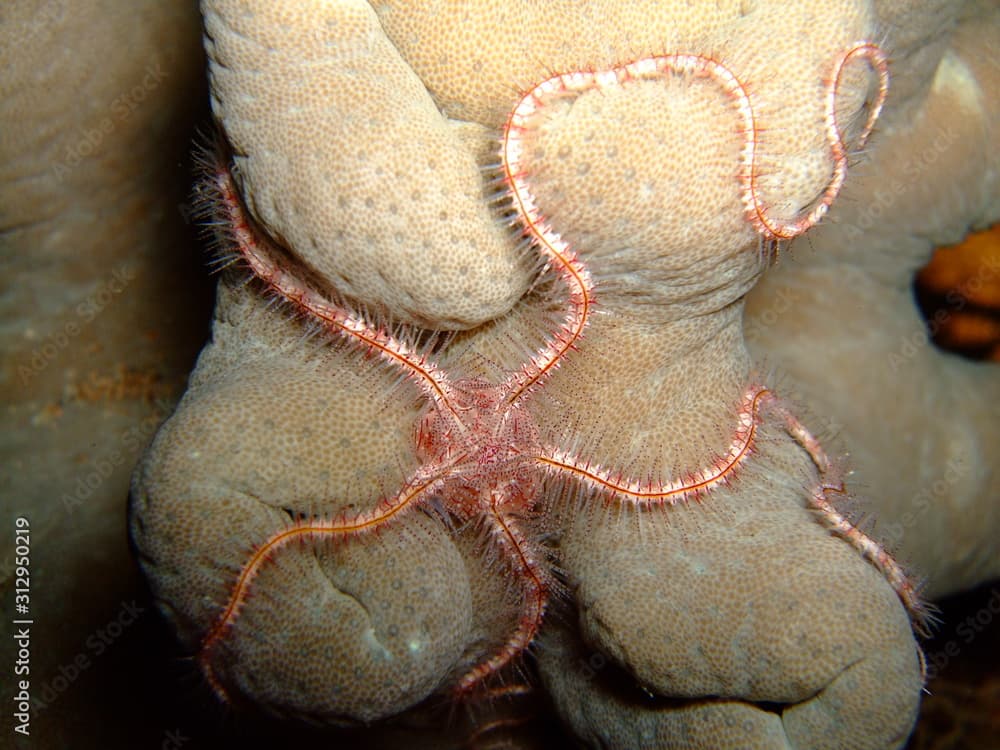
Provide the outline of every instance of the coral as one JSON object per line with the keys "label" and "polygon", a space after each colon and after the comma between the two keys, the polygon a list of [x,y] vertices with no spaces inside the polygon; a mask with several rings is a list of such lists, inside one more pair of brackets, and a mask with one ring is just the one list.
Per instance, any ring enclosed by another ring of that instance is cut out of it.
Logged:
{"label": "coral", "polygon": [[[949,355],[933,347],[913,300],[913,277],[930,258],[934,247],[959,241],[970,229],[989,226],[1000,217],[1000,183],[997,169],[1000,73],[990,46],[1000,29],[1000,16],[990,3],[940,4],[919,22],[904,13],[903,4],[878,5],[882,20],[893,32],[894,93],[879,123],[879,142],[845,188],[834,215],[810,233],[806,260],[781,264],[749,295],[747,335],[752,351],[779,366],[795,383],[797,392],[817,413],[828,414],[850,453],[855,480],[873,504],[883,537],[909,563],[927,576],[930,597],[962,590],[1000,575],[996,538],[1000,528],[1000,508],[994,500],[1000,491],[995,432],[1000,408],[1000,378],[995,368]],[[987,259],[966,282],[975,288],[993,283],[1000,269]],[[954,27],[947,38],[929,42],[921,28]]]}
{"label": "coral", "polygon": [[[580,619],[538,655],[543,682],[572,728],[597,743],[633,745],[611,729],[631,711],[603,680],[586,685],[548,662],[583,637],[654,694],[687,699],[649,718],[661,743],[685,735],[688,720],[703,722],[709,745],[723,741],[718,728],[737,717],[794,745],[898,747],[913,725],[922,667],[899,596],[920,620],[912,586],[893,560],[829,500],[844,487],[814,438],[768,390],[756,389],[742,331],[742,301],[762,273],[761,257],[822,219],[844,185],[849,150],[864,143],[882,107],[889,79],[884,54],[865,39],[878,27],[864,7],[847,4],[819,19],[805,5],[723,9],[694,23],[661,7],[639,24],[628,12],[608,17],[597,35],[573,34],[575,22],[593,30],[600,6],[574,13],[559,31],[547,5],[467,22],[461,35],[430,36],[423,9],[350,3],[283,8],[205,3],[215,111],[234,151],[231,182],[225,164],[216,174],[223,230],[264,288],[225,281],[214,334],[178,412],[161,433],[134,479],[133,534],[159,600],[222,697],[334,723],[391,717],[445,688],[466,691],[505,669],[535,639],[554,579],[537,540],[548,537]],[[561,304],[546,272],[534,279],[515,236],[496,242],[500,217],[523,229],[570,291]],[[470,165],[490,166],[491,138],[506,123],[500,171],[514,204],[493,198]],[[299,323],[266,303],[268,289],[319,330],[303,340]],[[758,50],[763,26],[799,43]],[[540,81],[512,101],[509,85]],[[468,332],[428,337],[413,327]],[[254,220],[245,219],[234,182]]]}

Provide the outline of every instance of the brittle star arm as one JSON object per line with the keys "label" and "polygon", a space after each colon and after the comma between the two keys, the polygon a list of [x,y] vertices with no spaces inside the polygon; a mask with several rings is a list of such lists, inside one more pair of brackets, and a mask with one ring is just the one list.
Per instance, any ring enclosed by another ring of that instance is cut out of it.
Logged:
{"label": "brittle star arm", "polygon": [[246,214],[229,169],[218,165],[210,178],[222,211],[221,224],[228,232],[238,254],[247,264],[253,273],[278,297],[292,304],[298,311],[321,324],[335,335],[355,341],[393,367],[403,372],[438,408],[451,413],[457,426],[461,428],[453,387],[447,376],[438,366],[386,331],[372,326],[361,316],[334,304],[282,267],[270,242],[256,231]]}
{"label": "brittle star arm", "polygon": [[512,406],[527,394],[535,390],[558,366],[561,359],[575,347],[589,322],[593,301],[593,283],[589,271],[563,237],[550,226],[537,205],[527,182],[528,176],[521,163],[524,146],[523,140],[529,128],[529,121],[543,101],[534,93],[545,86],[546,82],[527,93],[512,111],[504,128],[501,155],[503,176],[509,187],[514,206],[524,226],[524,232],[537,246],[540,252],[555,266],[557,274],[569,289],[569,309],[561,327],[522,368],[504,383],[508,404]]}
{"label": "brittle star arm", "polygon": [[748,89],[728,67],[706,55],[676,54],[650,57],[604,72],[574,72],[553,76],[525,93],[511,112],[504,127],[501,148],[502,175],[510,190],[513,207],[523,223],[524,232],[554,266],[569,290],[570,309],[560,330],[506,383],[510,405],[539,386],[577,344],[589,322],[594,299],[594,286],[589,272],[561,234],[552,227],[532,193],[523,159],[533,120],[551,97],[621,86],[633,81],[675,74],[712,78],[734,105],[740,120],[739,130],[743,139],[739,177],[745,213],[752,226],[767,240],[791,240],[819,222],[839,194],[847,173],[847,148],[836,113],[838,90],[844,70],[855,59],[867,60],[878,77],[877,93],[858,138],[857,148],[868,139],[888,94],[889,78],[886,57],[877,45],[863,40],[854,43],[838,57],[826,85],[825,110],[826,135],[834,165],[829,182],[811,210],[794,219],[782,220],[771,216],[760,195],[759,170],[760,130]]}
{"label": "brittle star arm", "polygon": [[889,85],[888,63],[884,52],[874,43],[860,39],[839,55],[826,82],[825,113],[826,137],[834,165],[829,183],[810,210],[796,218],[785,220],[771,216],[760,195],[759,180],[760,129],[749,92],[734,72],[720,62],[708,56],[693,54],[674,54],[649,57],[603,72],[575,72],[554,76],[530,90],[512,111],[504,131],[502,158],[504,175],[511,187],[515,207],[525,224],[526,232],[539,242],[543,251],[552,258],[565,251],[566,243],[548,224],[528,188],[521,162],[524,146],[523,141],[531,119],[542,108],[549,97],[625,85],[630,82],[673,74],[712,78],[735,106],[740,121],[739,130],[743,140],[740,178],[745,214],[756,230],[768,240],[790,240],[817,224],[827,212],[842,188],[847,172],[847,146],[836,113],[838,91],[844,71],[851,62],[858,59],[867,61],[878,78],[876,94],[855,145],[861,149],[870,135],[887,97]]}
{"label": "brittle star arm", "polygon": [[930,636],[934,618],[932,609],[921,599],[918,587],[895,558],[880,544],[861,530],[833,505],[828,498],[829,494],[846,495],[847,491],[838,468],[828,457],[817,439],[783,404],[775,400],[768,406],[782,417],[786,431],[810,456],[820,475],[820,480],[809,496],[809,504],[818,514],[827,528],[846,541],[877,569],[892,587],[908,612],[914,628],[918,633],[926,637]]}
{"label": "brittle star arm", "polygon": [[276,532],[254,549],[241,569],[231,588],[229,597],[219,616],[203,638],[197,658],[209,684],[223,700],[227,699],[226,692],[214,674],[211,663],[211,652],[236,622],[246,602],[253,583],[266,563],[273,560],[278,553],[294,542],[357,537],[382,527],[386,523],[396,520],[418,504],[420,498],[439,487],[443,474],[440,467],[421,466],[406,482],[402,490],[395,496],[384,500],[371,510],[360,513],[351,518],[343,517],[328,519],[304,518]]}
{"label": "brittle star arm", "polygon": [[696,498],[730,479],[733,473],[752,452],[762,406],[780,415],[787,433],[809,454],[820,476],[819,483],[807,494],[807,502],[831,531],[845,540],[878,570],[894,590],[909,614],[915,630],[928,637],[934,614],[920,596],[918,587],[902,567],[883,546],[862,531],[829,501],[828,494],[847,495],[844,483],[816,437],[765,387],[750,387],[738,412],[736,434],[728,452],[703,469],[691,473],[687,477],[667,480],[637,480],[583,460],[557,448],[547,448],[534,460],[550,474],[572,477],[586,486],[604,493],[609,497],[638,506],[669,505]]}
{"label": "brittle star arm", "polygon": [[557,448],[547,447],[534,460],[550,474],[572,477],[589,488],[600,491],[607,496],[641,507],[676,504],[684,500],[696,498],[709,491],[715,486],[727,482],[752,451],[758,425],[758,413],[760,406],[771,393],[767,388],[755,386],[747,390],[737,414],[737,426],[729,451],[705,467],[680,478],[662,480],[650,478],[644,481],[626,477],[621,473],[596,465]]}
{"label": "brittle star arm", "polygon": [[535,638],[544,617],[551,587],[540,551],[527,537],[521,528],[517,518],[506,509],[510,505],[502,490],[497,490],[493,494],[490,511],[484,515],[486,529],[491,541],[497,545],[504,559],[514,568],[514,578],[520,582],[522,602],[519,621],[514,631],[498,651],[469,670],[456,684],[454,691],[458,696],[466,694],[490,675],[496,674],[526,650]]}
{"label": "brittle star arm", "polygon": [[728,70],[717,64],[721,70],[709,73],[720,81],[728,94],[733,97],[742,116],[745,141],[743,155],[744,172],[741,176],[745,211],[752,225],[767,240],[790,240],[804,233],[823,218],[838,195],[846,179],[848,163],[847,147],[836,113],[838,91],[843,73],[849,63],[856,59],[866,60],[875,72],[878,80],[875,99],[869,110],[867,118],[854,147],[860,149],[867,141],[880,114],[888,93],[889,83],[888,63],[884,52],[874,43],[862,40],[850,45],[835,61],[832,74],[826,82],[825,107],[826,138],[834,165],[830,181],[810,211],[790,220],[783,220],[772,217],[759,196],[758,152],[759,148],[758,128],[747,90]]}

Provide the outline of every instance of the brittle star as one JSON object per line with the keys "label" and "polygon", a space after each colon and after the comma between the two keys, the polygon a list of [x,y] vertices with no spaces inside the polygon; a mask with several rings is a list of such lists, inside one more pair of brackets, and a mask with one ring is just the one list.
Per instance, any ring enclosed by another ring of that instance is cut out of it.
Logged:
{"label": "brittle star", "polygon": [[774,219],[763,205],[757,184],[758,126],[749,92],[732,71],[711,57],[689,54],[649,57],[602,72],[576,72],[553,76],[522,95],[506,121],[501,141],[501,176],[523,233],[567,291],[567,309],[561,323],[522,366],[495,383],[482,378],[454,378],[425,353],[312,286],[294,262],[253,225],[242,204],[228,166],[215,165],[209,186],[216,194],[222,225],[238,257],[270,293],[335,336],[378,358],[417,387],[427,402],[414,432],[414,450],[420,462],[397,493],[384,498],[376,507],[347,518],[301,518],[259,544],[243,565],[216,620],[203,638],[198,658],[206,678],[225,701],[225,689],[214,676],[210,655],[239,617],[262,566],[293,542],[360,538],[421,508],[441,510],[462,522],[479,521],[520,588],[520,617],[503,644],[456,680],[453,693],[463,696],[519,658],[535,640],[553,592],[560,590],[543,545],[526,532],[523,519],[536,508],[547,478],[570,478],[592,495],[646,510],[706,496],[719,484],[727,483],[754,452],[754,440],[765,408],[782,419],[786,430],[810,455],[821,479],[807,501],[834,533],[844,538],[882,572],[912,614],[922,612],[915,589],[891,555],[846,519],[826,497],[845,490],[836,470],[815,439],[765,385],[749,385],[738,406],[729,449],[706,464],[675,478],[633,479],[554,444],[544,443],[527,405],[565,359],[579,350],[595,308],[595,285],[587,266],[538,208],[523,163],[524,140],[537,114],[553,98],[674,75],[712,78],[736,109],[744,142],[738,177],[747,219],[767,242],[787,241],[818,223],[840,190],[846,173],[847,149],[836,116],[837,91],[843,69],[854,59],[866,60],[878,76],[877,95],[860,136],[861,143],[868,137],[886,96],[888,77],[885,57],[874,44],[859,41],[838,57],[827,83],[826,134],[834,169],[827,187],[811,209],[793,220]]}

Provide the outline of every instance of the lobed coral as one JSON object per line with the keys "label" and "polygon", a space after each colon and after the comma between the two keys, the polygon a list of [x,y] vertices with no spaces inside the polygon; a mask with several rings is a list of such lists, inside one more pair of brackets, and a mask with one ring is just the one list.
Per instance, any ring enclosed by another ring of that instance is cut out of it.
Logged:
{"label": "lobed coral", "polygon": [[[525,226],[506,209],[494,182],[498,133],[521,94],[555,73],[609,71],[629,61],[693,57],[721,64],[716,76],[664,71],[628,85],[545,95],[524,133],[525,184],[548,222],[593,274],[595,313],[586,331],[527,407],[540,435],[581,459],[563,471],[660,492],[728,454],[741,425],[740,397],[748,383],[775,380],[747,357],[743,339],[766,367],[785,371],[776,388],[809,404],[759,411],[751,454],[696,502],[622,513],[619,494],[549,475],[526,522],[557,557],[569,612],[547,621],[530,657],[564,721],[590,744],[734,744],[896,746],[912,721],[921,676],[906,616],[884,574],[908,591],[881,551],[852,536],[882,572],[815,517],[823,455],[789,413],[843,435],[861,510],[877,509],[881,534],[942,593],[996,575],[995,456],[995,371],[953,360],[927,347],[909,295],[909,280],[932,246],[996,218],[995,68],[987,51],[997,16],[990,4],[842,3],[815,13],[807,4],[491,6],[452,16],[413,4],[260,6],[256,19],[206,3],[216,107],[234,149],[236,178],[264,245],[276,239],[277,270],[424,351],[449,374],[498,381],[525,363],[558,326],[567,298],[506,225]],[[132,529],[159,602],[192,652],[207,653],[230,697],[328,721],[371,720],[404,710],[502,649],[524,614],[520,577],[473,532],[414,513],[369,539],[296,550],[262,565],[251,597],[216,650],[203,648],[254,548],[307,515],[350,519],[397,490],[421,454],[413,429],[430,413],[408,383],[290,315],[302,306],[269,307],[262,286],[237,269],[223,276],[214,334],[178,412],[163,430],[136,475]],[[892,86],[867,154],[848,153],[850,175],[828,217],[759,281],[760,230],[807,227],[838,190],[839,155],[829,133],[830,110],[853,149],[878,103],[878,60],[852,58],[837,81],[840,55],[866,37],[887,52]],[[746,120],[720,69],[732,72],[753,107],[753,168],[747,170]],[[420,653],[407,655],[399,626],[419,628]],[[82,160],[70,180],[95,174]]]}

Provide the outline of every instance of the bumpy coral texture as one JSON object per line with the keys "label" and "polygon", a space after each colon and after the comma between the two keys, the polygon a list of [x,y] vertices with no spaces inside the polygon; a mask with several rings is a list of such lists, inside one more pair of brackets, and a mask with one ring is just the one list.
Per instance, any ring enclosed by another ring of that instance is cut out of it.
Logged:
{"label": "bumpy coral texture", "polygon": [[[886,24],[897,30],[892,37],[895,66],[892,101],[880,122],[879,141],[848,183],[831,219],[809,234],[808,261],[780,264],[749,296],[747,336],[752,351],[781,367],[815,411],[829,416],[850,452],[857,483],[876,506],[882,532],[912,566],[928,575],[928,595],[937,597],[1000,576],[1000,518],[997,426],[1000,415],[1000,378],[995,367],[966,361],[929,346],[925,325],[913,303],[912,277],[929,259],[934,246],[956,243],[972,228],[985,228],[1000,219],[1000,95],[1000,71],[992,45],[1000,30],[1000,14],[993,3],[971,3],[956,8],[940,3],[927,10],[930,27],[955,27],[949,37],[927,44],[900,3],[879,8]],[[996,278],[1000,269],[986,265],[968,283],[971,290]]]}
{"label": "bumpy coral texture", "polygon": [[223,3],[205,5],[206,40],[212,60],[213,106],[239,156],[236,160],[245,196],[263,225],[298,251],[303,259],[345,293],[362,303],[391,304],[395,316],[413,322],[468,328],[504,313],[525,290],[526,276],[518,267],[518,255],[481,200],[481,179],[473,156],[457,141],[422,82],[372,20],[368,6],[336,3],[255,4]]}
{"label": "bumpy coral texture", "polygon": [[[624,86],[565,94],[546,100],[525,129],[524,171],[540,209],[594,275],[599,315],[527,408],[544,440],[631,477],[685,477],[727,452],[741,395],[758,377],[745,344],[743,302],[762,274],[762,237],[747,208],[762,208],[771,226],[790,225],[817,206],[837,169],[830,142],[827,91],[836,91],[835,113],[847,144],[857,141],[877,96],[878,72],[861,59],[831,81],[837,57],[863,38],[885,40],[899,7],[845,1],[834,3],[466,3],[446,10],[417,3],[203,3],[215,109],[234,156],[232,168],[247,207],[315,287],[377,319],[390,314],[414,343],[430,328],[464,331],[431,341],[433,360],[450,372],[496,380],[522,365],[549,329],[566,295],[546,277],[529,289],[538,263],[491,192],[499,132],[522,91],[557,72],[610,70],[631,60],[680,52],[718,61],[744,85],[754,107],[753,197],[748,201],[746,133],[732,95],[714,77],[668,72]],[[548,478],[530,527],[550,543],[569,589],[559,625],[548,626],[536,655],[543,684],[568,727],[586,744],[604,747],[738,747],[752,737],[754,747],[901,747],[915,719],[922,679],[917,649],[904,608],[881,570],[820,521],[810,500],[823,472],[789,429],[784,408],[762,410],[751,455],[727,481],[685,504],[630,510],[584,483]],[[394,494],[418,464],[414,433],[427,406],[397,372],[313,332],[234,270],[221,281],[212,342],[204,351],[177,412],[159,434],[133,478],[132,534],[159,602],[192,654],[201,650],[253,548],[301,516],[351,517]],[[207,657],[211,681],[227,699],[329,723],[369,722],[404,712],[446,688],[502,645],[519,618],[518,584],[473,527],[449,528],[436,514],[411,513],[371,537],[285,548],[262,568],[238,617]],[[810,293],[779,325],[747,327],[754,345],[783,352],[786,338],[813,343],[814,307],[844,302]],[[866,418],[864,407],[833,394],[836,353],[825,372],[808,356],[799,383],[819,413],[845,411],[853,438]],[[913,114],[950,95],[943,84],[924,89],[907,79],[885,117],[909,139],[927,138]],[[915,71],[959,78],[959,59],[923,51],[920,24],[914,20],[898,33]],[[855,243],[816,244],[816,255],[858,252],[844,277],[865,284],[899,259],[869,259]],[[869,439],[871,483],[909,463],[894,446]],[[981,497],[996,480],[969,465],[968,496]],[[990,218],[983,199],[954,228]],[[604,669],[584,675],[576,666],[600,653]],[[988,535],[968,542],[987,560]],[[966,561],[963,582],[985,571]],[[883,483],[890,506],[900,489]],[[928,559],[951,571],[943,553]],[[846,368],[861,380],[864,362]]]}

